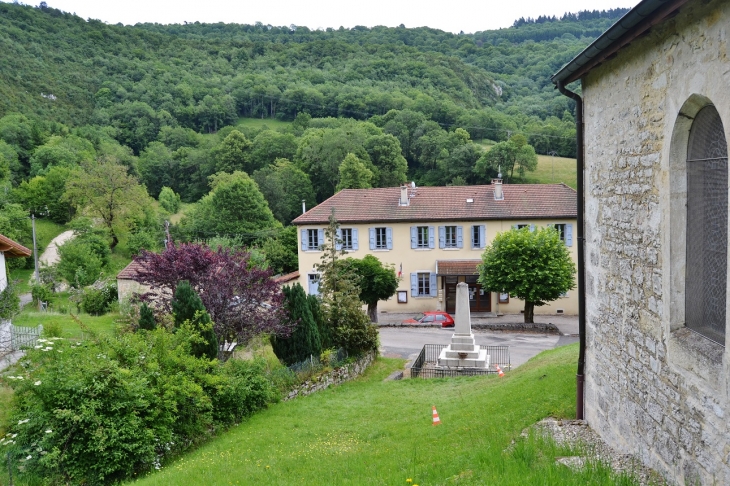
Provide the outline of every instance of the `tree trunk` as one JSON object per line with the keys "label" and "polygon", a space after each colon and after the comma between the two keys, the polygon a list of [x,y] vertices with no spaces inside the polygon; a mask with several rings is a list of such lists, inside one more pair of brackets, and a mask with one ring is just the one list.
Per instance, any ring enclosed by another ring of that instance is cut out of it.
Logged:
{"label": "tree trunk", "polygon": [[534,323],[534,303],[532,302],[527,301],[525,302],[524,315],[524,323]]}
{"label": "tree trunk", "polygon": [[367,312],[370,319],[372,323],[378,323],[377,308],[377,302],[373,303],[369,303],[368,306]]}

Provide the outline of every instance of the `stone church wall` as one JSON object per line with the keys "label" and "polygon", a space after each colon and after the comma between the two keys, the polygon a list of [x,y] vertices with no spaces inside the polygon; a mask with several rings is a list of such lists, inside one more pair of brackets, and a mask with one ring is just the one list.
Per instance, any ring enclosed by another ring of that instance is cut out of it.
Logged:
{"label": "stone church wall", "polygon": [[586,151],[586,234],[587,349],[585,411],[588,422],[611,446],[638,454],[643,461],[679,484],[730,484],[730,400],[728,394],[729,359],[726,348],[698,336],[684,328],[684,297],[683,292],[684,254],[675,248],[684,236],[681,202],[686,195],[686,174],[676,169],[686,155],[686,141],[692,115],[702,103],[713,102],[723,121],[726,137],[730,141],[730,61],[726,55],[730,22],[730,1],[690,1],[674,16],[622,49],[617,56],[590,72],[583,81]]}

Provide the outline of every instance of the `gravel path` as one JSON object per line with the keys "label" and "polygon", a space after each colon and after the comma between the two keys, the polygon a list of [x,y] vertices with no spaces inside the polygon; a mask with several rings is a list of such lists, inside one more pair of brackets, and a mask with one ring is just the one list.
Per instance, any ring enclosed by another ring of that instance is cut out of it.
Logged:
{"label": "gravel path", "polygon": [[39,258],[39,264],[49,266],[57,263],[60,259],[58,251],[58,247],[62,245],[75,236],[73,230],[69,230],[61,233],[52,240]]}

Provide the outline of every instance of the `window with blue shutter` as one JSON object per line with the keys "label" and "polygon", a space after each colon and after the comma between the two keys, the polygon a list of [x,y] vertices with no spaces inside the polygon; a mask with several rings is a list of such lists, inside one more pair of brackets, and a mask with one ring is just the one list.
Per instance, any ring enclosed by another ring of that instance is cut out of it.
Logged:
{"label": "window with blue shutter", "polygon": [[416,298],[419,294],[418,295],[419,285],[418,274],[416,273],[411,273],[411,296]]}
{"label": "window with blue shutter", "polygon": [[352,232],[352,249],[356,251],[357,250],[359,249],[359,236],[358,229],[353,227]]}
{"label": "window with blue shutter", "polygon": [[571,247],[573,243],[572,244],[573,237],[572,232],[573,234],[573,225],[571,224],[566,224],[565,229],[565,242],[566,246]]}
{"label": "window with blue shutter", "polygon": [[313,248],[319,250],[321,245],[323,245],[325,237],[324,236],[325,232],[324,229],[319,229],[318,232],[318,241],[316,246],[317,247]]}
{"label": "window with blue shutter", "polygon": [[372,250],[376,249],[376,228],[369,228],[369,249]]}
{"label": "window with blue shutter", "polygon": [[430,296],[432,297],[436,297],[437,295],[437,276],[435,273],[431,273],[430,276]]}
{"label": "window with blue shutter", "polygon": [[458,226],[457,228],[456,226],[456,247],[459,248],[463,248],[463,228],[462,226]]}
{"label": "window with blue shutter", "polygon": [[485,244],[486,236],[485,225],[473,225],[472,228],[472,249],[478,249],[483,248],[487,245]]}
{"label": "window with blue shutter", "polygon": [[393,241],[392,228],[388,227],[387,229],[386,227],[386,248],[389,250],[393,249]]}
{"label": "window with blue shutter", "polygon": [[429,246],[430,250],[435,248],[435,227],[431,226],[428,227]]}
{"label": "window with blue shutter", "polygon": [[342,240],[342,230],[341,228],[337,228],[336,232],[336,236],[335,247],[336,251],[341,251],[343,247]]}
{"label": "window with blue shutter", "polygon": [[302,251],[307,251],[308,249],[308,234],[306,229],[302,229],[300,233],[301,233],[301,247]]}
{"label": "window with blue shutter", "polygon": [[410,227],[411,247],[412,249],[416,249],[418,246],[418,228],[419,227],[414,226]]}
{"label": "window with blue shutter", "polygon": [[535,226],[534,224],[530,224],[530,232],[534,232],[535,230]]}
{"label": "window with blue shutter", "polygon": [[446,243],[446,229],[443,225],[438,227],[439,237],[439,248],[444,248]]}

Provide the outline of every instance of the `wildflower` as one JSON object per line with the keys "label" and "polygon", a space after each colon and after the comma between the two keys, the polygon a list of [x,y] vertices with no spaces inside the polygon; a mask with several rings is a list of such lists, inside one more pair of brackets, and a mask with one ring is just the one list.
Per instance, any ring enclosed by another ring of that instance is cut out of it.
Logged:
{"label": "wildflower", "polygon": [[410,484],[410,483],[414,482],[412,480],[412,478],[408,478],[407,477],[406,482]]}
{"label": "wildflower", "polygon": [[29,422],[29,419],[26,419],[18,421],[18,425],[21,425],[26,423]]}
{"label": "wildflower", "polygon": [[13,439],[17,437],[17,433],[13,434],[12,433],[11,439]]}
{"label": "wildflower", "polygon": [[36,349],[38,349],[43,348],[43,345],[37,345],[33,347]]}
{"label": "wildflower", "polygon": [[268,465],[267,464],[266,469],[269,469],[271,467]]}
{"label": "wildflower", "polygon": [[48,434],[52,433],[52,429],[47,429],[46,428],[45,433]]}
{"label": "wildflower", "polygon": [[35,382],[34,381],[34,386],[38,386],[41,385],[42,382],[39,380]]}
{"label": "wildflower", "polygon": [[58,353],[62,353],[64,351],[60,350],[57,350]]}
{"label": "wildflower", "polygon": [[26,460],[28,460],[32,459],[32,455],[28,455],[26,458]]}

